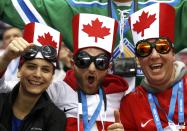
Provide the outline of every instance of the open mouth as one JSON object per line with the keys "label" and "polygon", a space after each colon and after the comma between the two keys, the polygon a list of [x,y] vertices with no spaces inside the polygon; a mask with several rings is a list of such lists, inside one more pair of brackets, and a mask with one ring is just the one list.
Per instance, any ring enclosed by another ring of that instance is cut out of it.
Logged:
{"label": "open mouth", "polygon": [[153,70],[161,69],[163,65],[164,64],[151,64],[149,67]]}
{"label": "open mouth", "polygon": [[88,82],[89,84],[93,84],[95,80],[95,77],[90,75],[89,77],[88,75]]}

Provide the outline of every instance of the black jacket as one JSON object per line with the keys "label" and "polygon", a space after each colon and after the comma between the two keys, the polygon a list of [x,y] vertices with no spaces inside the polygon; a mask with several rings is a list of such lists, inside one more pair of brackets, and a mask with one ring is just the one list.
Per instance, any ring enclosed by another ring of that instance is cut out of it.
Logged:
{"label": "black jacket", "polygon": [[[46,92],[44,92],[32,110],[25,118],[22,126],[20,131],[63,131],[65,130],[65,126],[66,118],[65,113],[59,109],[53,104],[48,95]],[[12,110],[12,106],[17,96],[19,88],[19,82],[14,88],[12,92],[0,94],[0,131],[12,131],[12,124],[11,126],[13,114]]]}

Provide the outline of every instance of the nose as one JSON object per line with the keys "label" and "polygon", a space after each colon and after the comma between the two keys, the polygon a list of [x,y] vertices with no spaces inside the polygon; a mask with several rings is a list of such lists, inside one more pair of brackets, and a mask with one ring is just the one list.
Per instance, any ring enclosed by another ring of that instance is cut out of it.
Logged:
{"label": "nose", "polygon": [[157,49],[153,48],[152,53],[150,55],[151,58],[159,58],[160,56],[160,54],[155,50]]}
{"label": "nose", "polygon": [[88,69],[90,72],[94,72],[96,69],[94,62],[93,62],[89,65]]}
{"label": "nose", "polygon": [[37,68],[34,73],[34,76],[38,78],[40,78],[42,74],[41,69],[39,68]]}

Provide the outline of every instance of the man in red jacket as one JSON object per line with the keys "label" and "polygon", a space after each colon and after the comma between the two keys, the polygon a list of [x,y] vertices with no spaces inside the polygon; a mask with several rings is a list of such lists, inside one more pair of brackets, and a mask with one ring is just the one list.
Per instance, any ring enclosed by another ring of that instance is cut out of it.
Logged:
{"label": "man in red jacket", "polygon": [[65,102],[66,109],[70,109],[69,111],[65,110],[67,117],[67,125],[66,130],[70,131],[75,130],[93,131],[97,130],[101,131],[103,130],[107,130],[111,131],[115,129],[121,131],[123,130],[123,126],[120,123],[119,114],[114,111],[119,110],[120,102],[126,91],[128,86],[126,82],[120,77],[108,74],[108,70],[110,67],[110,60],[114,45],[114,39],[116,34],[117,28],[117,21],[111,18],[104,16],[92,14],[78,14],[73,19],[73,26],[74,48],[72,65],[74,70],[68,71],[64,81],[68,84],[64,89],[67,93],[65,97],[61,99]]}
{"label": "man in red jacket", "polygon": [[134,42],[136,45],[136,56],[137,56],[145,76],[145,77],[142,81],[140,86],[136,87],[135,91],[124,97],[121,104],[120,110],[122,123],[124,126],[125,130],[133,130],[152,131],[156,130],[161,131],[166,129],[172,131],[183,130],[187,130],[187,128],[185,125],[187,121],[187,98],[186,94],[187,90],[187,78],[186,71],[183,63],[175,60],[174,41],[175,10],[172,6],[165,4],[161,3],[159,4],[154,4],[143,9],[131,15],[129,19],[131,24],[131,28]]}

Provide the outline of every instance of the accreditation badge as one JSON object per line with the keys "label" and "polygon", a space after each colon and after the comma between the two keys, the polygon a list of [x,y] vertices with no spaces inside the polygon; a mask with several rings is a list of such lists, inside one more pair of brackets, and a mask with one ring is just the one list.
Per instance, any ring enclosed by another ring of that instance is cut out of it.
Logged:
{"label": "accreditation badge", "polygon": [[168,125],[165,129],[164,127],[164,131],[182,131],[186,129],[186,126],[184,125],[176,125],[176,124],[172,122],[168,122]]}
{"label": "accreditation badge", "polygon": [[179,131],[177,127],[179,125],[174,125],[176,124],[172,122],[168,122],[168,125],[165,129],[164,127],[164,131]]}

